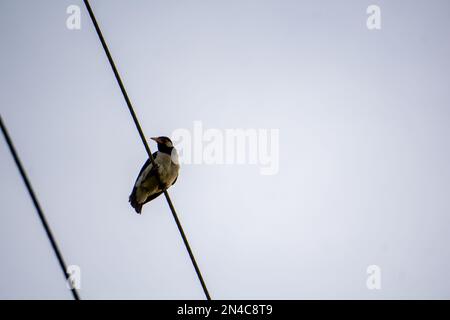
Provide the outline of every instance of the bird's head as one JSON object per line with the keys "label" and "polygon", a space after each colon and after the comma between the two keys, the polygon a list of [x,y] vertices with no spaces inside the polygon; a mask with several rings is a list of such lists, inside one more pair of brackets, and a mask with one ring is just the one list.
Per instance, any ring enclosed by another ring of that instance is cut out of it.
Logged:
{"label": "bird's head", "polygon": [[161,137],[152,137],[151,139],[155,141],[156,142],[158,146],[158,150],[161,152],[164,152],[170,154],[172,150],[174,147],[172,142],[169,137],[163,136],[159,136]]}

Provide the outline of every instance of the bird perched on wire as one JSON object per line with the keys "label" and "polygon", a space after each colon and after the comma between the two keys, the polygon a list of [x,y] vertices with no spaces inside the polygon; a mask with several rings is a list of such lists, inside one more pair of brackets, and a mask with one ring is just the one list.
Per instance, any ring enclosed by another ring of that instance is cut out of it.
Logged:
{"label": "bird perched on wire", "polygon": [[178,153],[171,140],[168,137],[163,136],[159,137],[152,137],[151,139],[157,142],[158,151],[154,152],[153,156],[156,166],[152,165],[151,159],[147,160],[141,169],[135,183],[131,194],[129,197],[129,202],[136,212],[140,214],[144,204],[154,199],[163,193],[165,189],[166,189],[175,183],[178,177],[179,168],[178,157]]}

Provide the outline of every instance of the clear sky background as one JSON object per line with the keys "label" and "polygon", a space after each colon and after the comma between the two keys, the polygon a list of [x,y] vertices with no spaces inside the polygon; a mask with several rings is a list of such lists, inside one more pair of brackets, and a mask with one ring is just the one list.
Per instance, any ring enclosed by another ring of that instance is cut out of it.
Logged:
{"label": "clear sky background", "polygon": [[[277,175],[263,176],[255,165],[185,165],[170,193],[213,298],[333,299],[450,298],[450,197],[450,127],[450,26],[448,1],[142,1],[94,0],[90,1],[147,136],[167,135],[179,128],[191,129],[194,121],[201,120],[205,128],[270,128],[280,129],[280,169]],[[85,299],[135,298],[140,299],[203,298],[202,290],[163,196],[145,206],[142,215],[136,215],[126,200],[146,154],[82,1],[0,1],[0,109],[67,263],[81,266],[81,296]],[[0,298],[71,298],[55,257],[3,138],[0,142]],[[382,30],[370,32],[366,27],[366,7],[372,3],[381,6]],[[66,29],[66,7],[72,4],[81,6],[82,30],[73,31]],[[368,290],[366,268],[374,263],[382,269],[382,290]]]}

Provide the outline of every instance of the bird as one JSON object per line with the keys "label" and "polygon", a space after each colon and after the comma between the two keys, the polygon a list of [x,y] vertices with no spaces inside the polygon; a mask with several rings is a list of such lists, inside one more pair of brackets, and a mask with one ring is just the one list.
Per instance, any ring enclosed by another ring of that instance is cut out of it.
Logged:
{"label": "bird", "polygon": [[145,162],[139,173],[129,197],[129,201],[132,207],[135,209],[136,213],[141,214],[142,206],[146,203],[156,198],[177,181],[180,165],[179,167],[178,153],[171,140],[167,136],[151,137],[157,144],[158,150],[152,154],[156,166],[154,167],[150,158]]}

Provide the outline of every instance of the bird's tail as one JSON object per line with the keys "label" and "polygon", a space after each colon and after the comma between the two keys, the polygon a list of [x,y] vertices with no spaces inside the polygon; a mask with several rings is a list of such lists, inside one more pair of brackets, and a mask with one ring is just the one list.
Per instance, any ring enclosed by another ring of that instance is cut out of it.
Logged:
{"label": "bird's tail", "polygon": [[129,201],[131,205],[135,210],[138,214],[140,214],[142,209],[142,204],[139,204],[136,199],[135,188],[129,197]]}

